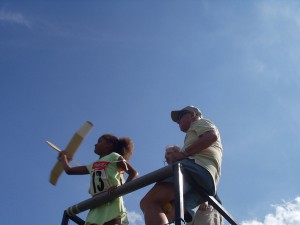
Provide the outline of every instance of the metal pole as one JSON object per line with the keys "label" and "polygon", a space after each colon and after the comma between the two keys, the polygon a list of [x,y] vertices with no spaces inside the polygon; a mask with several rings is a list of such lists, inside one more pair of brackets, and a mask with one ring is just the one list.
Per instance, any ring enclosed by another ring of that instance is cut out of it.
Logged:
{"label": "metal pole", "polygon": [[[129,193],[166,178],[172,176],[174,171],[175,199],[175,216],[176,218],[175,225],[180,225],[184,224],[183,201],[183,193],[182,170],[184,170],[179,162],[175,164],[167,166],[138,178],[123,185],[119,187],[111,194],[103,193],[93,198],[91,198],[72,206],[65,210],[63,218],[61,225],[68,225],[68,220],[74,215],[84,211],[98,206],[114,199],[118,197]],[[197,189],[200,194],[232,225],[238,225],[238,224],[227,210],[220,204],[217,201],[213,196],[209,196],[205,190],[201,186],[198,182],[194,180],[192,174],[185,172],[185,179],[187,179],[187,182]]]}
{"label": "metal pole", "polygon": [[208,194],[206,190],[200,185],[202,184],[198,182],[193,178],[192,174],[187,171],[185,171],[185,178],[189,184],[195,188],[199,194],[223,216],[231,225],[238,225],[238,224],[229,212],[212,196]]}
{"label": "metal pole", "polygon": [[63,214],[63,216],[62,220],[61,225],[68,225],[69,217],[67,213],[66,214],[66,209]]}
{"label": "metal pole", "polygon": [[174,181],[175,193],[175,200],[174,198],[175,204],[175,225],[181,225],[185,224],[184,217],[184,210],[183,201],[184,203],[183,194],[183,177],[181,169],[181,164],[179,163],[175,163],[177,164],[173,164]]}
{"label": "metal pole", "polygon": [[81,219],[81,218],[75,215],[73,215],[69,216],[66,211],[66,209],[64,212],[62,221],[61,225],[68,225],[69,221],[70,220],[71,220],[77,224],[80,225],[84,225],[85,223],[85,221]]}
{"label": "metal pole", "polygon": [[81,218],[76,215],[71,215],[73,216],[69,216],[70,220],[71,220],[77,224],[80,225],[84,225],[85,223],[85,221],[81,219]]}
{"label": "metal pole", "polygon": [[208,194],[208,200],[209,204],[213,206],[231,225],[238,225],[238,224],[233,217],[213,196],[209,196]]}
{"label": "metal pole", "polygon": [[118,187],[112,194],[102,193],[96,196],[81,202],[68,208],[66,211],[67,211],[68,215],[73,215],[87,210],[93,208],[110,201],[120,196],[122,196],[129,193],[144,187],[153,183],[171,176],[173,175],[172,165],[167,166],[150,173],[129,182],[124,184],[124,185]]}

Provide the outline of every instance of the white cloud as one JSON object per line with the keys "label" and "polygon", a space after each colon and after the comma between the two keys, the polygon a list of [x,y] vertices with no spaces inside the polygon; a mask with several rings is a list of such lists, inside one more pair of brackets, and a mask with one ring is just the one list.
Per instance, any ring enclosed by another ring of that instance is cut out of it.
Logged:
{"label": "white cloud", "polygon": [[300,17],[298,11],[300,6],[297,1],[292,1],[288,3],[290,4],[286,4],[286,2],[276,1],[275,3],[275,1],[270,4],[270,2],[268,1],[264,1],[260,3],[260,9],[262,10],[262,14],[266,19],[275,21],[273,20],[283,19],[294,24],[299,27],[300,25]]}
{"label": "white cloud", "polygon": [[8,12],[2,9],[1,8],[0,15],[0,22],[5,22],[17,24],[25,26],[28,28],[31,28],[31,23],[20,13],[12,12]]}
{"label": "white cloud", "polygon": [[299,1],[292,1],[286,2],[273,0],[267,1],[258,1],[255,3],[256,9],[255,14],[246,36],[238,36],[236,43],[240,43],[240,48],[244,55],[242,67],[246,74],[249,74],[251,78],[256,80],[262,84],[267,84],[282,86],[293,86],[300,87],[300,79],[298,75],[300,72],[299,59],[300,61],[300,47],[298,44],[300,36],[300,13],[299,15],[300,6]]}
{"label": "white cloud", "polygon": [[300,197],[297,197],[294,201],[290,202],[285,202],[281,205],[275,205],[271,207],[275,208],[275,212],[266,215],[263,222],[257,221],[258,220],[246,221],[242,222],[241,225],[300,225]]}
{"label": "white cloud", "polygon": [[143,225],[144,223],[143,217],[141,215],[134,211],[127,211],[127,214],[129,222],[130,225]]}

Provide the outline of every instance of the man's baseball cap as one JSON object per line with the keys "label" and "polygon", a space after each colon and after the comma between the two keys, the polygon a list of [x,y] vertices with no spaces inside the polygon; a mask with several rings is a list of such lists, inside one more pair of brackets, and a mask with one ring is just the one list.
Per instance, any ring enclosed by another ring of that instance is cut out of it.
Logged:
{"label": "man's baseball cap", "polygon": [[194,106],[190,105],[191,106],[188,106],[180,110],[177,110],[171,111],[171,117],[174,122],[177,122],[181,113],[185,112],[189,112],[194,113],[200,117],[202,117],[202,114],[200,110]]}

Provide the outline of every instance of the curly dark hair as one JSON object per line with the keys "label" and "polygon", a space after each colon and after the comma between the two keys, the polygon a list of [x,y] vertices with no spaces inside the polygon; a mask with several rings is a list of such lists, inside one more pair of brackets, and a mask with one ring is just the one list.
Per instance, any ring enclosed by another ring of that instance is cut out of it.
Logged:
{"label": "curly dark hair", "polygon": [[124,157],[124,159],[129,161],[132,155],[134,149],[134,145],[131,139],[127,137],[119,138],[111,134],[106,134],[101,136],[101,138],[105,139],[108,142],[112,144],[112,151],[117,153]]}

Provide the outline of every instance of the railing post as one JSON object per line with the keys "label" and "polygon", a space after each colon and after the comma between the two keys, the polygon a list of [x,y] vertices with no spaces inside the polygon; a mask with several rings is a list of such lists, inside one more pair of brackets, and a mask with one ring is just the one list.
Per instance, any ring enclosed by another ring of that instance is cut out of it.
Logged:
{"label": "railing post", "polygon": [[184,203],[183,194],[183,177],[181,169],[181,164],[179,163],[175,163],[173,166],[174,181],[175,193],[175,225],[181,225],[185,224],[184,217],[184,210],[183,201]]}
{"label": "railing post", "polygon": [[86,222],[79,217],[75,215],[71,215],[71,216],[67,214],[67,212],[65,209],[63,216],[61,225],[68,225],[69,221],[70,220],[71,220],[77,224],[80,225],[84,225],[85,223]]}
{"label": "railing post", "polygon": [[85,221],[81,219],[81,218],[76,215],[73,215],[69,216],[70,219],[71,220],[77,224],[80,225],[84,225],[85,223]]}
{"label": "railing post", "polygon": [[61,225],[68,225],[69,217],[66,211],[66,209],[63,214],[63,216],[62,220]]}

